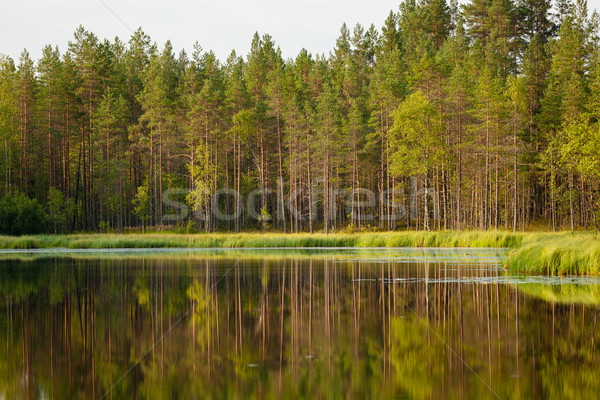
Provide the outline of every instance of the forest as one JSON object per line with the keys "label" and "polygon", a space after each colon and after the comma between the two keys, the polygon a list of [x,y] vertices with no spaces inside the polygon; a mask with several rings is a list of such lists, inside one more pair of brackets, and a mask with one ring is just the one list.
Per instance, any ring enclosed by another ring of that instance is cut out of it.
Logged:
{"label": "forest", "polygon": [[[24,218],[35,229],[51,232],[116,231],[145,228],[236,232],[260,229],[281,232],[324,232],[389,229],[432,230],[454,229],[561,230],[598,229],[600,210],[600,44],[598,15],[589,11],[585,0],[557,0],[472,0],[460,6],[455,0],[405,0],[380,26],[343,26],[330,54],[310,54],[306,49],[286,60],[271,35],[255,33],[247,56],[232,51],[227,60],[219,60],[197,42],[193,49],[176,54],[170,41],[161,46],[140,28],[126,41],[101,39],[80,25],[66,49],[46,45],[39,60],[33,60],[25,49],[17,61],[0,55],[0,197],[0,217],[18,222],[0,222],[4,233]],[[165,192],[180,198],[177,207],[189,209],[189,216],[178,221],[166,221],[164,216],[173,213],[172,203],[163,201]],[[256,197],[256,210],[250,210],[241,198]],[[219,213],[235,217],[218,218]]]}

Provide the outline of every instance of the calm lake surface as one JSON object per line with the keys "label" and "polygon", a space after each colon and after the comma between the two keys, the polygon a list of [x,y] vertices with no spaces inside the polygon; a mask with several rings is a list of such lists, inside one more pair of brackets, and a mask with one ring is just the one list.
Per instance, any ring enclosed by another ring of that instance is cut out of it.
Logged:
{"label": "calm lake surface", "polygon": [[501,268],[504,251],[485,249],[424,249],[268,250],[141,250],[0,252],[0,398],[89,399],[232,398],[404,398],[427,399],[460,398],[596,398],[600,392],[600,331],[597,327],[600,299],[600,281],[596,278],[513,277]]}

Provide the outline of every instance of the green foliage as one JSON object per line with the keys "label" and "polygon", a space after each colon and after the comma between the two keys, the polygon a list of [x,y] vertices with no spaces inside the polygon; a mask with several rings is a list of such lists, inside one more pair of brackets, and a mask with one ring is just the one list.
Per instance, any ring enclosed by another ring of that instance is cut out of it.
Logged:
{"label": "green foliage", "polygon": [[444,155],[444,148],[441,136],[444,127],[440,124],[440,117],[435,108],[420,90],[407,97],[405,101],[401,103],[394,113],[394,124],[390,131],[393,151],[392,155],[391,172],[398,176],[409,176],[415,174],[426,174],[435,166],[440,163]]}
{"label": "green foliage", "polygon": [[[596,177],[600,156],[594,147],[600,128],[600,39],[597,16],[589,16],[586,2],[559,1],[551,12],[551,1],[470,0],[461,5],[443,0],[404,1],[397,11],[390,12],[381,28],[343,25],[331,53],[312,56],[305,50],[287,60],[271,36],[254,34],[247,58],[233,52],[223,63],[196,43],[190,53],[175,54],[170,40],[160,47],[139,28],[127,42],[103,40],[81,26],[76,29],[66,52],[47,45],[36,62],[25,50],[17,60],[0,56],[0,188],[3,192],[22,191],[34,196],[51,211],[50,221],[54,232],[98,229],[102,224],[120,230],[162,226],[162,194],[166,189],[191,188],[187,201],[195,212],[206,216],[212,211],[211,197],[217,188],[238,188],[243,199],[257,189],[269,194],[261,195],[260,208],[273,215],[296,192],[298,213],[284,211],[286,218],[273,220],[274,228],[283,231],[313,231],[316,225],[328,232],[354,223],[352,213],[343,213],[345,195],[305,195],[313,180],[319,180],[324,188],[345,193],[359,186],[372,190],[379,200],[392,190],[399,202],[410,203],[409,175],[418,175],[418,183],[439,193],[437,229],[520,227],[551,222],[553,229],[587,227],[600,215],[600,184]],[[377,207],[373,229],[431,227],[420,215],[430,215],[429,201],[416,200],[425,206],[415,220],[392,221],[394,207]],[[207,218],[202,230],[243,230],[257,224],[246,208],[234,222]],[[235,207],[233,198],[221,199],[219,205],[230,211]],[[62,191],[62,201],[52,189]]]}
{"label": "green foliage", "polygon": [[150,220],[149,200],[149,196],[148,189],[147,185],[143,185],[138,188],[137,193],[133,201],[133,205],[134,207],[133,212],[142,222],[144,227],[146,222]]}
{"label": "green foliage", "polygon": [[196,233],[196,224],[193,220],[189,220],[186,226],[185,231],[187,234]]}
{"label": "green foliage", "polygon": [[534,236],[529,240],[525,240],[522,246],[516,248],[511,251],[506,263],[509,268],[514,271],[529,274],[567,275],[591,274],[596,275],[600,273],[600,240],[592,234],[577,233],[573,234],[561,233],[563,234],[542,234]]}
{"label": "green foliage", "polygon": [[99,231],[105,233],[106,233],[110,230],[110,226],[108,222],[104,221],[100,221],[99,226]]}
{"label": "green foliage", "polygon": [[597,143],[600,143],[600,126],[591,125],[588,118],[582,117],[578,118],[574,118],[570,120],[565,124],[561,134],[557,136],[559,151],[559,155],[562,163],[578,172],[586,181],[598,181],[600,178],[600,148]]}
{"label": "green foliage", "polygon": [[269,222],[272,218],[266,207],[262,207],[260,211],[259,222],[263,230],[263,231],[267,230],[271,227],[270,226]]}
{"label": "green foliage", "polygon": [[71,220],[75,213],[75,205],[73,199],[65,199],[63,193],[59,190],[53,187],[54,188],[50,188],[46,205],[48,214],[48,221],[51,223],[54,233],[62,233],[68,231]]}
{"label": "green foliage", "polygon": [[272,234],[268,233],[212,234],[101,234],[71,235],[47,235],[12,237],[6,236],[0,237],[0,248],[42,248],[63,247],[72,249],[85,248],[91,249],[114,248],[245,248],[284,247],[300,248],[311,247],[355,247],[360,248],[383,247],[391,248],[406,247],[442,247],[446,248],[467,247],[507,248],[512,249],[505,261],[505,265],[514,271],[530,274],[600,274],[600,242],[595,236],[587,233],[516,233],[504,231],[493,231],[385,232],[354,233],[352,228],[348,233],[327,234]]}
{"label": "green foliage", "polygon": [[21,235],[42,233],[45,229],[46,215],[42,207],[38,204],[37,200],[28,198],[26,195],[19,193],[8,193],[0,201],[0,233],[7,235]]}
{"label": "green foliage", "polygon": [[457,232],[441,231],[439,232],[382,232],[325,234],[321,233],[307,234],[243,233],[180,234],[168,233],[122,234],[92,234],[46,235],[15,237],[0,237],[0,248],[37,248],[62,247],[74,249],[79,248],[183,248],[188,247],[207,248],[292,247],[296,248],[313,247],[359,247],[363,248],[376,247],[480,247],[501,248],[518,247],[528,235],[536,235],[498,231],[463,231]]}
{"label": "green foliage", "polygon": [[210,155],[205,145],[196,145],[194,161],[188,164],[188,168],[192,177],[193,186],[191,191],[186,197],[186,199],[195,213],[199,215],[209,213],[212,208],[212,204],[211,200],[215,189],[215,180],[216,168],[211,164]]}

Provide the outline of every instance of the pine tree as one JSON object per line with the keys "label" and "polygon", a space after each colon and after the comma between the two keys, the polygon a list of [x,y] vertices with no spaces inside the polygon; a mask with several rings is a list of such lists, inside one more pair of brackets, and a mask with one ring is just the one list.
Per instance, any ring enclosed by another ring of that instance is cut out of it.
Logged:
{"label": "pine tree", "polygon": [[40,148],[36,142],[35,131],[35,123],[37,88],[37,82],[35,75],[34,63],[25,49],[21,54],[15,77],[16,81],[15,89],[17,94],[16,100],[19,108],[19,113],[17,118],[19,129],[19,161],[18,165],[19,173],[19,187],[22,192],[29,196],[39,195],[34,190],[38,188],[34,183],[38,177],[34,175],[40,170],[31,168],[39,155],[35,150]]}
{"label": "pine tree", "polygon": [[149,154],[149,164],[147,172],[151,223],[159,223],[162,209],[163,165],[163,146],[168,139],[170,132],[173,128],[174,117],[173,100],[174,93],[170,85],[172,77],[172,56],[168,42],[161,56],[154,52],[143,77],[144,89],[138,97],[144,112],[140,117],[140,124],[138,128],[140,133],[139,143],[145,147]]}
{"label": "pine tree", "polygon": [[[190,203],[201,210],[204,230],[274,227],[284,231],[331,231],[347,223],[361,222],[363,216],[379,217],[379,228],[415,227],[450,229],[511,227],[524,230],[530,223],[548,223],[551,228],[589,226],[600,206],[600,188],[594,171],[599,156],[594,149],[600,116],[600,63],[597,15],[588,16],[586,0],[559,1],[553,11],[548,0],[472,0],[460,8],[456,0],[408,0],[388,16],[382,28],[343,25],[331,54],[313,56],[303,49],[294,59],[284,60],[271,36],[255,34],[246,61],[233,52],[224,63],[198,45],[189,53],[175,54],[169,41],[160,50],[140,28],[127,41],[102,39],[80,26],[64,53],[48,45],[36,63],[25,51],[17,62],[0,57],[0,194],[21,190],[53,210],[69,205],[71,211],[54,222],[56,230],[99,230],[162,224],[162,192],[168,188],[191,187]],[[233,186],[244,198],[258,190],[262,192],[258,209],[242,213],[236,196],[221,197],[213,204],[215,188]],[[435,189],[410,215],[398,223],[401,202],[411,207],[410,185]],[[359,186],[374,191],[379,202],[368,210],[357,206]],[[212,212],[217,207],[238,216],[233,221],[217,221]],[[350,216],[344,213],[341,193],[353,192]],[[432,200],[440,218],[430,225]]]}
{"label": "pine tree", "polygon": [[438,110],[431,103],[423,92],[417,91],[405,99],[394,112],[394,123],[390,131],[392,148],[391,163],[391,172],[397,176],[406,176],[419,175],[423,177],[425,198],[423,202],[424,210],[423,229],[430,230],[429,201],[427,195],[429,178],[434,168],[440,165],[444,157],[445,147],[441,137],[444,128],[439,122]]}
{"label": "pine tree", "polygon": [[7,57],[0,56],[0,123],[1,157],[0,170],[2,174],[2,188],[5,192],[9,191],[12,186],[16,167],[15,163],[20,153],[17,148],[19,128],[17,122],[17,118],[19,111],[16,95],[17,95],[16,84],[16,68],[13,60]]}

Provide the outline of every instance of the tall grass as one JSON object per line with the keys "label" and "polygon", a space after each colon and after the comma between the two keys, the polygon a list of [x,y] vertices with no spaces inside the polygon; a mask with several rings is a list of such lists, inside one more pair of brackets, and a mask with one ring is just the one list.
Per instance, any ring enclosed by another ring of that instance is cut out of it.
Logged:
{"label": "tall grass", "polygon": [[515,233],[503,231],[456,231],[416,232],[407,232],[347,233],[331,234],[304,234],[244,233],[183,234],[161,233],[139,234],[88,234],[21,236],[22,237],[0,236],[0,249],[35,249],[59,247],[73,249],[151,248],[261,248],[350,247],[500,247],[512,249],[506,260],[506,267],[519,273],[557,275],[561,274],[600,274],[600,240],[590,233]]}
{"label": "tall grass", "polygon": [[495,231],[440,231],[438,232],[404,232],[382,233],[365,233],[356,235],[355,247],[494,247],[496,248],[503,247],[507,248],[516,246],[520,244],[524,234],[518,233]]}
{"label": "tall grass", "polygon": [[516,272],[532,274],[559,275],[596,274],[600,273],[600,240],[594,235],[587,233],[561,233],[559,234],[530,234],[524,240],[522,244],[511,251],[506,261],[507,267]]}
{"label": "tall grass", "polygon": [[485,232],[468,231],[460,232],[405,232],[338,234],[288,234],[254,233],[227,234],[223,233],[205,234],[93,234],[18,236],[0,236],[0,249],[27,249],[61,247],[75,249],[124,248],[176,248],[193,247],[197,248],[294,247],[512,247],[521,243],[522,234],[495,231]]}

